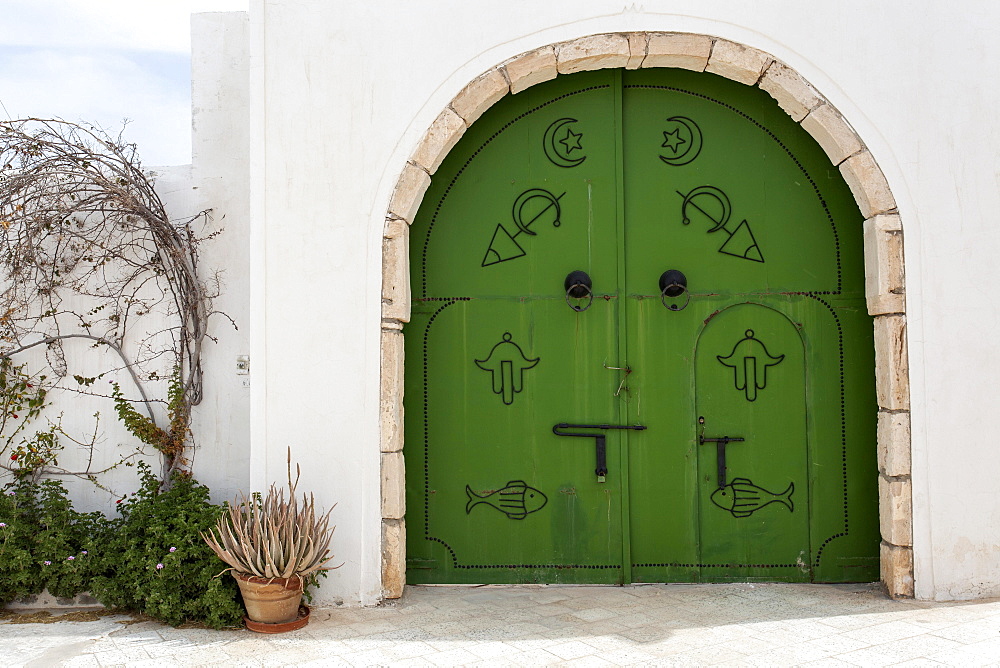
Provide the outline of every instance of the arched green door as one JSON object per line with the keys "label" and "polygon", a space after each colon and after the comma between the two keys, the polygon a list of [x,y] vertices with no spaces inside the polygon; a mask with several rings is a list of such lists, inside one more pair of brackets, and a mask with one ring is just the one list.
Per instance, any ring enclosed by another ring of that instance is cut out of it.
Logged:
{"label": "arched green door", "polygon": [[[413,315],[406,334],[407,579],[411,582],[857,581],[878,579],[878,529],[875,485],[873,355],[863,287],[861,216],[838,172],[811,138],[763,92],[715,76],[681,70],[607,71],[567,75],[501,101],[472,126],[435,175],[411,231]],[[587,272],[593,297],[567,298],[566,277],[573,271]],[[682,272],[688,288],[660,291],[667,270]]]}

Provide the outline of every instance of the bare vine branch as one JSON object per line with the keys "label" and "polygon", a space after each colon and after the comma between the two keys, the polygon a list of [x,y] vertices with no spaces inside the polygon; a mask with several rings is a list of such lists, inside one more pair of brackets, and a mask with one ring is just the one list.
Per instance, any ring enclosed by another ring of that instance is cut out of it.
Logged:
{"label": "bare vine branch", "polygon": [[[59,379],[70,375],[63,342],[86,339],[111,350],[121,361],[137,391],[151,425],[169,435],[170,451],[160,449],[166,459],[165,480],[173,469],[185,465],[184,445],[188,440],[190,408],[200,403],[203,395],[202,351],[213,293],[198,276],[198,238],[192,226],[208,217],[208,210],[184,220],[171,221],[148,173],[144,172],[134,145],[109,135],[97,126],[34,118],[0,123],[0,308],[0,359],[43,346],[48,365]],[[180,393],[165,427],[159,428],[147,384],[172,379]],[[157,368],[165,352],[170,354],[172,369]]]}

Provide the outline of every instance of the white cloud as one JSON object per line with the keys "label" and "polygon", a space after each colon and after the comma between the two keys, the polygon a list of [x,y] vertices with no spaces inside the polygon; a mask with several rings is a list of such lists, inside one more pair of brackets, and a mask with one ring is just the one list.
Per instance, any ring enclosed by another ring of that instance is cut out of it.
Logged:
{"label": "white cloud", "polygon": [[190,49],[190,13],[207,11],[247,11],[248,0],[3,0],[4,44],[12,46],[65,47],[95,47],[188,53]]}
{"label": "white cloud", "polygon": [[35,49],[19,49],[12,52],[0,52],[0,99],[11,118],[38,117],[58,117],[71,121],[85,121],[99,124],[112,133],[117,133],[128,119],[124,134],[127,140],[137,143],[144,162],[149,165],[182,164],[190,161],[190,85],[187,76],[188,60],[182,56],[172,55],[173,63],[143,53],[114,51]]}
{"label": "white cloud", "polygon": [[53,117],[98,123],[111,132],[118,132],[124,119],[131,120],[125,130],[126,139],[137,144],[144,163],[150,166],[190,163],[190,13],[204,11],[247,11],[248,0],[3,0],[3,32],[0,38],[0,100],[6,111],[0,110],[0,117],[22,118],[28,116]]}

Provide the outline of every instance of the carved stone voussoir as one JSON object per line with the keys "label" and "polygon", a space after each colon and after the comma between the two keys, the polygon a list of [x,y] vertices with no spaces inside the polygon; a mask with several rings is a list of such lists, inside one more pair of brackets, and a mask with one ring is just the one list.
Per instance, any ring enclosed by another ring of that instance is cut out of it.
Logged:
{"label": "carved stone voussoir", "polygon": [[884,175],[869,151],[863,150],[840,163],[840,171],[855,197],[861,211],[866,219],[895,209],[896,204]]}
{"label": "carved stone voussoir", "polygon": [[782,63],[775,61],[768,68],[759,82],[759,87],[770,94],[778,103],[781,108],[799,123],[807,114],[821,103],[822,99],[818,92],[799,74]]}
{"label": "carved stone voussoir", "polygon": [[582,71],[609,68],[622,68],[628,64],[631,52],[628,38],[620,34],[599,34],[580,38],[556,45],[557,69],[560,74],[567,74]]}
{"label": "carved stone voussoir", "polygon": [[481,116],[483,112],[510,92],[510,87],[505,76],[499,68],[495,68],[481,75],[465,86],[453,100],[451,105],[454,110],[469,126]]}
{"label": "carved stone voussoir", "polygon": [[863,146],[855,131],[839,113],[830,104],[821,104],[812,110],[801,122],[802,126],[821,146],[834,165],[838,165],[850,156],[861,150]]}
{"label": "carved stone voussoir", "polygon": [[725,40],[720,39],[715,42],[706,70],[748,85],[753,85],[757,83],[766,67],[772,60],[771,56],[757,49]]}
{"label": "carved stone voussoir", "polygon": [[427,171],[411,163],[407,163],[400,176],[390,203],[389,212],[399,218],[403,219],[408,223],[412,223],[423,196],[430,184],[431,179]]}
{"label": "carved stone voussoir", "polygon": [[711,37],[704,35],[681,33],[651,33],[648,40],[647,55],[642,64],[643,68],[658,67],[671,67],[680,68],[696,71],[704,71],[708,63],[714,41]]}
{"label": "carved stone voussoir", "polygon": [[433,174],[448,153],[462,136],[467,128],[466,121],[449,107],[442,111],[432,124],[412,157],[412,162],[425,168],[429,174]]}
{"label": "carved stone voussoir", "polygon": [[510,93],[515,94],[536,84],[556,78],[558,73],[555,50],[553,46],[547,46],[521,54],[504,63],[502,67],[506,71],[510,84]]}

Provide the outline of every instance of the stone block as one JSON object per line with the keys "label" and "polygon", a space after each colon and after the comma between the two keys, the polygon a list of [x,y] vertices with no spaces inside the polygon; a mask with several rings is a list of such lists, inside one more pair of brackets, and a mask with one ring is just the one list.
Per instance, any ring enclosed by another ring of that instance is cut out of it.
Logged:
{"label": "stone block", "polygon": [[882,580],[886,585],[889,595],[894,598],[914,598],[913,553],[912,548],[888,544],[883,542],[880,547],[880,567]]}
{"label": "stone block", "polygon": [[797,122],[801,122],[809,112],[821,104],[822,99],[818,92],[802,77],[796,72],[782,63],[774,61],[763,75],[758,84],[760,88],[770,94],[784,111]]}
{"label": "stone block", "polygon": [[811,111],[801,122],[802,127],[818,142],[834,165],[838,165],[846,159],[861,150],[863,146],[855,131],[839,113],[830,104],[821,104]]}
{"label": "stone block", "polygon": [[424,194],[430,184],[430,177],[427,171],[413,164],[408,162],[402,171],[390,202],[389,213],[404,220],[408,223],[412,223],[415,215],[420,205]]}
{"label": "stone block", "polygon": [[659,67],[670,67],[681,68],[696,71],[704,71],[711,53],[714,40],[710,37],[705,35],[682,33],[651,33],[648,39],[647,54],[642,64],[642,68]]}
{"label": "stone block", "polygon": [[505,76],[499,68],[495,68],[481,75],[464,87],[452,101],[451,106],[454,110],[465,122],[469,126],[482,115],[484,111],[510,92],[510,87]]}
{"label": "stone block", "polygon": [[869,314],[874,315],[905,312],[905,282],[902,228],[898,214],[881,214],[864,222],[864,246],[866,298]]}
{"label": "stone block", "polygon": [[394,599],[402,597],[405,582],[405,545],[406,541],[405,520],[399,519],[391,519],[382,521],[382,593],[384,598]]}
{"label": "stone block", "polygon": [[515,94],[532,86],[555,78],[558,74],[555,50],[553,46],[546,46],[514,57],[502,65],[510,84],[510,93]]}
{"label": "stone block", "polygon": [[402,519],[405,514],[405,477],[404,458],[402,452],[381,453],[381,510],[383,519]]}
{"label": "stone block", "polygon": [[892,413],[881,411],[878,416],[877,429],[878,457],[878,464],[880,472],[889,477],[907,476],[911,475],[911,459],[910,416],[909,412]]}
{"label": "stone block", "polygon": [[735,81],[749,85],[754,85],[759,81],[765,69],[773,59],[767,54],[754,48],[724,40],[718,39],[715,43],[708,61],[706,71],[715,73]]}
{"label": "stone block", "polygon": [[641,66],[646,54],[646,50],[648,38],[648,34],[643,32],[627,33],[630,53],[628,61],[625,66],[626,69],[632,70],[637,69]]}
{"label": "stone block", "polygon": [[392,329],[382,329],[380,336],[380,439],[382,452],[397,452],[403,449],[403,429],[404,359],[403,332]]}
{"label": "stone block", "polygon": [[876,317],[874,321],[874,339],[876,366],[876,390],[878,405],[885,410],[909,410],[908,360],[906,334],[906,321],[904,315],[887,315]]}
{"label": "stone block", "polygon": [[466,121],[450,107],[443,110],[431,125],[411,159],[413,163],[424,168],[429,174],[433,174],[448,153],[461,137],[467,128]]}
{"label": "stone block", "polygon": [[866,219],[882,213],[888,212],[896,208],[896,204],[884,175],[869,151],[863,150],[840,163],[840,170],[855,197],[861,211]]}
{"label": "stone block", "polygon": [[593,35],[562,43],[556,45],[557,70],[561,75],[582,71],[610,68],[623,68],[628,64],[630,57],[630,46],[628,38],[620,34],[601,34]]}
{"label": "stone block", "polygon": [[909,479],[889,479],[879,474],[880,529],[883,540],[897,546],[912,547],[912,526],[911,483]]}
{"label": "stone block", "polygon": [[382,318],[409,322],[411,306],[410,274],[409,269],[408,241],[409,227],[406,222],[400,219],[389,219],[386,223],[383,239],[382,280]]}

